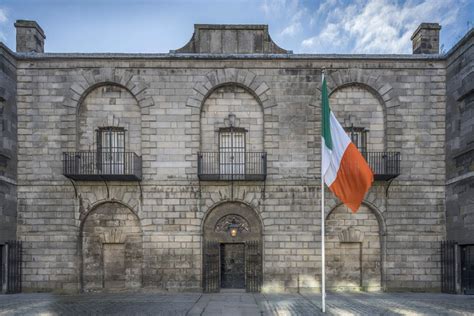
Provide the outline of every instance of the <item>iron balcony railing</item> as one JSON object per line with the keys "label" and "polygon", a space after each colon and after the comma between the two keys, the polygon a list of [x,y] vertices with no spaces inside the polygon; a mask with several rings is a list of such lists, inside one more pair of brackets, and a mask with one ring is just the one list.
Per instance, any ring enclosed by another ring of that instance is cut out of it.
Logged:
{"label": "iron balcony railing", "polygon": [[400,175],[400,152],[362,152],[362,154],[366,159],[374,174],[374,180],[389,180],[394,178]]}
{"label": "iron balcony railing", "polygon": [[200,180],[216,181],[220,180],[229,181],[227,180],[246,181],[262,181],[266,179],[267,171],[267,156],[266,152],[200,152],[198,155],[198,176]]}
{"label": "iron balcony railing", "polygon": [[102,152],[89,151],[85,152],[69,152],[63,153],[63,174],[67,177],[76,180],[91,180],[93,181],[102,180],[140,181],[142,177],[142,158],[133,152]]}

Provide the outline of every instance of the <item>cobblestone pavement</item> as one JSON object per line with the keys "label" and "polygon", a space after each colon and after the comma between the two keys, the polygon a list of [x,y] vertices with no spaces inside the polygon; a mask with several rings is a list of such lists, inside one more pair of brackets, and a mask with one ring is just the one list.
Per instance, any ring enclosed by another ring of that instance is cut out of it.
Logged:
{"label": "cobblestone pavement", "polygon": [[[84,294],[80,295],[32,294],[0,295],[0,316],[7,315],[186,315],[276,315],[280,316],[293,315],[321,315],[320,308],[320,296],[315,294],[254,294],[239,292],[225,292],[216,294],[184,293],[173,294],[151,293]],[[339,293],[327,295],[327,315],[474,315],[474,296],[439,294],[402,293]]]}

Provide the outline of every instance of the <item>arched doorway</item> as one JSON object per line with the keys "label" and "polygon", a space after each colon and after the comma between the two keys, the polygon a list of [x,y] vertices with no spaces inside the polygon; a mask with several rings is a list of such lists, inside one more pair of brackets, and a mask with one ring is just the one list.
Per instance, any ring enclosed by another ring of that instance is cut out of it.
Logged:
{"label": "arched doorway", "polygon": [[203,227],[203,291],[208,292],[217,292],[221,289],[244,289],[249,292],[260,292],[262,280],[262,226],[259,218],[255,211],[245,204],[236,202],[227,202],[217,206],[210,211],[205,219]]}
{"label": "arched doorway", "polygon": [[383,225],[378,222],[380,220],[373,210],[363,203],[356,213],[352,213],[345,205],[340,205],[332,210],[327,217],[326,221],[327,225],[326,240],[327,264],[327,279],[328,289],[339,291],[380,291],[382,288],[382,269],[383,259],[382,255]]}
{"label": "arched doorway", "polygon": [[119,203],[108,202],[99,205],[88,214],[83,223],[81,232],[82,244],[82,287],[84,291],[129,289],[140,288],[142,283],[142,259],[143,255],[142,242],[142,233],[138,217],[127,207]]}

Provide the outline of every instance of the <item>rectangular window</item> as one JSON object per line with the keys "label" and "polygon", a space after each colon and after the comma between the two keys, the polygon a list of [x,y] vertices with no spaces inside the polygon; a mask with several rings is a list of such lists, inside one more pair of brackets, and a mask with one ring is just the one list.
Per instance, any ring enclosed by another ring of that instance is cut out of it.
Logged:
{"label": "rectangular window", "polygon": [[125,129],[118,127],[102,127],[97,130],[97,146],[98,168],[103,174],[123,174],[125,169]]}
{"label": "rectangular window", "polygon": [[246,161],[245,157],[246,145],[246,134],[244,129],[237,129],[234,128],[230,129],[221,129],[219,132],[219,159],[220,173],[222,176],[230,178],[241,175],[245,175],[245,165]]}
{"label": "rectangular window", "polygon": [[368,130],[362,127],[356,127],[352,126],[350,127],[345,129],[346,132],[351,139],[352,143],[358,148],[360,152],[365,153],[367,152],[367,138]]}

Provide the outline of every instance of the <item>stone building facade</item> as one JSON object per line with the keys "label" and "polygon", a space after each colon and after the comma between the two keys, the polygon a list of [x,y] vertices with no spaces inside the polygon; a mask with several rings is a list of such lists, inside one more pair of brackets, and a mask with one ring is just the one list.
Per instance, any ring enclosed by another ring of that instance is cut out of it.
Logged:
{"label": "stone building facade", "polygon": [[[192,39],[182,48],[166,54],[63,54],[43,53],[44,32],[32,21],[18,21],[17,53],[3,47],[3,54],[16,63],[16,93],[10,88],[18,107],[18,236],[24,246],[23,290],[68,292],[150,288],[171,291],[217,291],[223,288],[245,288],[249,291],[318,291],[320,287],[320,96],[321,74],[324,69],[328,80],[331,108],[371,164],[376,180],[359,211],[354,215],[327,191],[326,206],[328,287],[337,290],[400,290],[439,291],[441,286],[440,242],[446,238],[445,209],[446,80],[447,56],[435,54],[392,55],[326,55],[294,54],[277,46],[270,38],[266,25],[196,25]],[[433,37],[433,25],[419,28],[413,37],[424,46],[423,31]]]}
{"label": "stone building facade", "polygon": [[6,261],[8,254],[8,242],[16,239],[17,215],[17,141],[17,119],[16,96],[16,59],[2,43],[0,43],[0,269],[2,277],[0,277],[0,293],[7,292],[7,284],[6,280],[3,276],[8,271]]}
{"label": "stone building facade", "polygon": [[472,29],[451,51],[447,60],[447,81],[446,146],[447,161],[446,166],[446,217],[447,239],[456,242],[454,255],[456,264],[455,270],[456,284],[454,291],[458,293],[467,293],[474,294],[474,72],[473,68],[474,58],[474,33]]}

